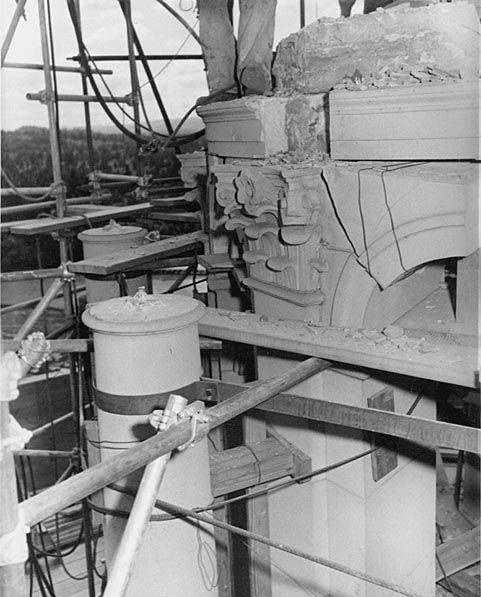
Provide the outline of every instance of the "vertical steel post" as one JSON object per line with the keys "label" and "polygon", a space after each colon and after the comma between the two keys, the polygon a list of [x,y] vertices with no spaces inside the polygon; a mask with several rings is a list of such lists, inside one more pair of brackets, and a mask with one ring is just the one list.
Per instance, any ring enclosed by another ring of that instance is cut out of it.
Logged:
{"label": "vertical steel post", "polygon": [[[84,102],[84,111],[86,131],[86,138],[88,154],[89,171],[95,170],[95,162],[93,144],[92,130],[91,126],[90,107],[88,102]],[[86,72],[81,72],[82,88],[82,94],[86,96],[89,94]],[[80,34],[81,36],[81,21],[80,0],[74,0],[74,3],[77,15],[77,20]]]}
{"label": "vertical steel post", "polygon": [[[62,178],[59,141],[56,131],[56,123],[54,102],[51,71],[51,61],[48,42],[46,16],[44,0],[38,0],[39,19],[45,87],[46,91],[46,100],[48,115],[50,144],[54,184],[56,185],[55,194],[57,216],[62,218],[65,214],[66,208],[66,190]],[[66,239],[60,238],[60,257],[62,262],[67,262],[67,243]]]}
{"label": "vertical steel post", "polygon": [[[139,86],[138,75],[136,65],[136,60],[134,50],[134,45],[132,25],[132,21],[131,4],[130,0],[120,0],[121,4],[123,4],[123,11],[125,16],[127,32],[127,36],[129,63],[131,81],[132,93],[133,116],[135,121],[134,129],[137,136],[141,136],[139,105]],[[137,175],[142,176],[140,159],[137,155]],[[137,149],[140,149],[141,145],[137,142]]]}

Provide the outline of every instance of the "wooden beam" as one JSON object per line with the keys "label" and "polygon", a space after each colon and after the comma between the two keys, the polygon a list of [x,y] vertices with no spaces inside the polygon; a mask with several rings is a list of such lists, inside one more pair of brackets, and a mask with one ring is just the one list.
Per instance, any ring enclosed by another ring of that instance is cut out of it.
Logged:
{"label": "wooden beam", "polygon": [[459,572],[449,577],[449,585],[447,581],[440,581],[439,584],[450,592],[455,594],[458,597],[478,597],[481,593],[481,588],[479,578],[464,571],[459,571]]}
{"label": "wooden beam", "polygon": [[265,317],[254,314],[208,308],[199,324],[199,332],[207,336],[300,354],[314,356],[345,364],[460,385],[468,387],[479,387],[479,375],[477,361],[477,351],[472,347],[458,345],[448,338],[438,337],[430,342],[426,353],[419,350],[404,350],[389,343],[387,348],[370,341],[362,334],[362,330],[351,328],[342,328],[319,324],[314,325],[297,321],[281,320],[267,321]]}
{"label": "wooden beam", "polygon": [[148,217],[149,219],[161,221],[173,221],[195,223],[201,223],[201,216],[200,212],[160,212],[156,211],[149,214]]}
{"label": "wooden beam", "polygon": [[[465,568],[480,561],[480,526],[479,526],[453,538],[440,545],[436,549],[436,554],[440,561],[445,572],[448,577]],[[437,560],[436,567],[436,582],[445,577]]]}
{"label": "wooden beam", "polygon": [[10,232],[14,234],[28,236],[53,232],[79,227],[87,227],[86,217],[92,224],[116,218],[126,217],[148,211],[152,206],[148,203],[139,203],[141,204],[123,207],[113,207],[108,210],[97,210],[84,214],[84,216],[69,216],[58,218],[43,218],[31,223],[19,223],[15,226],[10,228]]}
{"label": "wooden beam", "polygon": [[262,442],[211,453],[210,458],[211,484],[213,496],[216,497],[272,481],[287,476],[294,470],[294,455],[289,449],[275,438],[271,437]]}
{"label": "wooden beam", "polygon": [[[282,393],[260,404],[255,410],[287,415],[295,417],[334,424],[388,435],[431,446],[439,446],[476,453],[481,453],[481,429],[469,427],[402,414],[342,404],[315,398],[308,398],[292,394]],[[206,396],[197,395],[199,400],[216,400],[216,393],[225,396],[232,396],[247,386],[203,378],[206,382]]]}
{"label": "wooden beam", "polygon": [[148,244],[132,249],[121,250],[114,254],[103,255],[69,264],[69,271],[76,273],[96,275],[107,275],[121,271],[138,268],[157,260],[197,248],[203,244],[207,239],[206,235],[200,231],[166,239]]}

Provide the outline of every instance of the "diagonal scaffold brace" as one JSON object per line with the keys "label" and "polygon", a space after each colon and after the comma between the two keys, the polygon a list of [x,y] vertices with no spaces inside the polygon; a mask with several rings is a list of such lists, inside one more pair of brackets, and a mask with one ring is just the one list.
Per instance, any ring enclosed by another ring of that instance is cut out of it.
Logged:
{"label": "diagonal scaffold brace", "polygon": [[[192,430],[190,420],[187,419],[168,429],[161,434],[147,439],[140,444],[86,470],[26,500],[19,505],[27,525],[31,526],[56,513],[129,474],[192,440]],[[330,367],[330,362],[317,358],[309,358],[281,375],[270,379],[244,391],[222,402],[206,411],[208,430],[213,429],[221,425],[283,391]],[[204,432],[199,425],[198,434]]]}

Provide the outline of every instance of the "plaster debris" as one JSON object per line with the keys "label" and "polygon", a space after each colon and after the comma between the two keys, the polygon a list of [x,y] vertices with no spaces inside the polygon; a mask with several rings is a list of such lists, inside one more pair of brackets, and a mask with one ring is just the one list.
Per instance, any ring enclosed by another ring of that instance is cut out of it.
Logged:
{"label": "plaster debris", "polygon": [[402,73],[404,64],[409,66],[409,79],[418,77],[422,80],[432,78],[439,82],[445,75],[448,80],[459,75],[462,79],[473,79],[479,76],[479,41],[480,31],[479,18],[473,5],[464,1],[434,4],[423,7],[414,8],[404,5],[386,10],[380,9],[367,15],[356,15],[349,18],[323,18],[282,40],[278,46],[273,70],[277,84],[276,93],[287,94],[297,92],[306,94],[326,92],[358,69],[364,79],[374,74],[373,80],[380,81],[384,78],[375,76],[382,70],[393,73]]}
{"label": "plaster debris", "polygon": [[397,87],[407,85],[414,85],[445,82],[454,82],[461,79],[459,71],[455,73],[451,73],[432,67],[428,66],[421,68],[405,64],[394,70],[384,66],[375,73],[364,75],[356,69],[355,73],[351,76],[345,76],[340,83],[333,86],[334,89],[346,89],[352,91],[356,91],[374,89],[381,89],[391,87]]}
{"label": "plaster debris", "polygon": [[399,351],[417,359],[421,355],[426,356],[430,353],[438,353],[436,359],[447,362],[456,362],[464,360],[457,355],[442,353],[443,341],[436,342],[423,336],[419,337],[405,335],[403,328],[396,326],[386,326],[383,331],[345,327],[330,326],[326,324],[301,323],[294,320],[277,319],[272,321],[265,316],[258,316],[253,322],[252,313],[218,310],[219,316],[224,317],[237,324],[242,325],[242,320],[246,320],[252,328],[264,329],[267,334],[277,330],[307,338],[311,341],[313,336],[318,337],[323,344],[330,344],[334,346],[345,345],[347,340],[353,342],[356,350],[394,355]]}

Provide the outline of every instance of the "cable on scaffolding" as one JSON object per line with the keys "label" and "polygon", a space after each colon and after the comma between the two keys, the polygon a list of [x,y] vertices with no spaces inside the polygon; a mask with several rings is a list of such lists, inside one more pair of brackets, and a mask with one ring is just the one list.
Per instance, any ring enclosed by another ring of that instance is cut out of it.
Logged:
{"label": "cable on scaffolding", "polygon": [[[75,7],[72,0],[67,0],[67,3],[71,19],[73,24],[79,51],[80,64],[85,71],[96,97],[104,111],[115,126],[127,136],[136,142],[142,144],[150,143],[150,140],[137,135],[131,131],[120,122],[107,105],[101,94],[91,70],[87,54],[87,50],[83,42],[77,18]],[[183,137],[179,137],[174,140],[173,136],[168,137],[165,146],[170,145],[181,145],[192,141],[199,138],[204,134],[204,130],[190,135],[186,135]],[[132,120],[132,117],[115,101],[118,108],[123,112]],[[161,138],[166,138],[166,136],[155,132],[155,136]],[[146,129],[139,122],[140,127]],[[106,82],[101,75],[104,83]]]}
{"label": "cable on scaffolding", "polygon": [[169,12],[188,30],[190,34],[199,44],[203,48],[207,47],[202,41],[199,36],[184,18],[179,15],[168,3],[163,0],[155,0]]}
{"label": "cable on scaffolding", "polygon": [[147,81],[140,85],[140,89],[144,87],[150,83],[164,72],[171,64],[180,53],[183,48],[191,36],[189,32],[176,51],[172,56],[159,71],[149,77]]}
{"label": "cable on scaffolding", "polygon": [[52,195],[55,189],[55,184],[50,185],[49,191],[40,196],[34,197],[29,196],[22,193],[19,189],[12,181],[12,180],[4,170],[3,166],[0,167],[2,177],[4,178],[9,187],[15,194],[17,196],[27,202],[32,203],[39,202],[44,200],[48,197]]}
{"label": "cable on scaffolding", "polygon": [[[173,133],[173,128],[158,89],[154,80],[150,67],[134,25],[132,21],[131,28],[134,43],[141,61],[148,80],[145,84],[150,83],[152,92],[160,111],[164,121],[168,134]],[[119,0],[120,7],[125,17],[126,11],[123,1]],[[139,86],[139,94],[142,87],[144,86]],[[146,119],[145,109],[143,108]]]}

